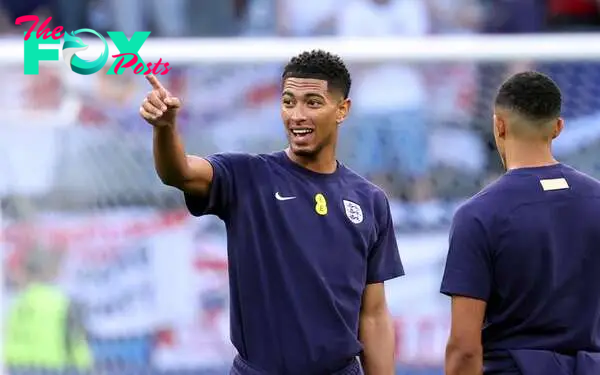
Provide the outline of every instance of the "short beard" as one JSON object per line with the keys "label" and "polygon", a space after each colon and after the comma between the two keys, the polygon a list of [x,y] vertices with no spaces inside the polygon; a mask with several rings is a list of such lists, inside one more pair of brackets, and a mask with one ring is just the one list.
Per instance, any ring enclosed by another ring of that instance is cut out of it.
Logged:
{"label": "short beard", "polygon": [[293,154],[304,159],[311,160],[316,160],[323,149],[323,146],[319,145],[314,149],[312,150],[296,150],[292,147],[290,147],[291,150]]}

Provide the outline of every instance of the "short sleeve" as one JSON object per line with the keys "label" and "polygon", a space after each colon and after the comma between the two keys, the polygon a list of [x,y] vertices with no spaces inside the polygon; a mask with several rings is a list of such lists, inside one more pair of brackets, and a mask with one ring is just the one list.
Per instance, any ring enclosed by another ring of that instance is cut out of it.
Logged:
{"label": "short sleeve", "polygon": [[385,209],[384,214],[380,220],[376,242],[369,252],[367,268],[367,284],[379,283],[405,275],[404,270],[399,253],[391,212],[387,198],[384,197],[385,205]]}
{"label": "short sleeve", "polygon": [[236,198],[236,187],[243,178],[243,173],[248,170],[248,163],[250,156],[246,154],[236,153],[221,153],[208,156],[206,159],[211,165],[213,169],[213,178],[208,196],[201,196],[184,193],[186,206],[191,214],[195,216],[211,215],[215,215],[222,219],[227,217],[231,208],[235,204]]}
{"label": "short sleeve", "polygon": [[449,248],[443,277],[441,285],[441,293],[449,296],[458,295],[487,301],[490,295],[492,280],[492,256],[484,223],[469,210],[462,206],[454,216],[449,235]]}

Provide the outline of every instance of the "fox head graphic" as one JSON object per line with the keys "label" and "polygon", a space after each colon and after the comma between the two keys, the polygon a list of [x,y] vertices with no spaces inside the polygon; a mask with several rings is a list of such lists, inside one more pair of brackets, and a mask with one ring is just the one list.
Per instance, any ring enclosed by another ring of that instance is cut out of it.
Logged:
{"label": "fox head graphic", "polygon": [[65,32],[64,37],[64,41],[62,49],[63,56],[63,60],[69,67],[73,58],[76,53],[82,51],[86,50],[90,47],[83,43],[81,38],[74,36],[73,32],[70,34]]}
{"label": "fox head graphic", "polygon": [[[109,50],[107,43],[104,37],[93,29],[80,29],[69,33],[64,33],[64,42],[62,47],[63,55],[63,59],[65,63],[73,72],[84,75],[87,75],[95,73],[101,70],[103,66],[105,66],[108,60]],[[84,33],[91,34],[99,38],[104,48],[100,56],[94,60],[86,60],[77,56],[77,52],[86,50],[90,47],[84,43],[81,38],[74,36],[80,33]]]}

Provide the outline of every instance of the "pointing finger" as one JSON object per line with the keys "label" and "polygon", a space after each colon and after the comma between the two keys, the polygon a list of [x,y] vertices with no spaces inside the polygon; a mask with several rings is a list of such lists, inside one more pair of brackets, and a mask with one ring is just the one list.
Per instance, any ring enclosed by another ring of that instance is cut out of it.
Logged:
{"label": "pointing finger", "polygon": [[145,77],[150,84],[154,90],[162,91],[165,89],[164,88],[156,76],[152,74],[149,74],[145,76]]}

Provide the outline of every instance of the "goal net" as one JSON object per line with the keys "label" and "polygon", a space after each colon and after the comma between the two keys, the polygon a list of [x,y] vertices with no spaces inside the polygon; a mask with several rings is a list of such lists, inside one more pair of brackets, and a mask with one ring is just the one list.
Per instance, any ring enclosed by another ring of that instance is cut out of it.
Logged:
{"label": "goal net", "polygon": [[[600,145],[600,45],[593,36],[564,34],[537,36],[464,36],[417,39],[200,39],[148,40],[138,52],[145,62],[167,61],[173,69],[159,78],[172,93],[183,98],[180,127],[188,152],[201,155],[223,151],[268,152],[285,147],[285,136],[279,115],[282,69],[289,58],[305,50],[321,48],[342,55],[352,73],[352,111],[340,130],[339,159],[384,188],[390,197],[401,255],[411,277],[388,284],[388,301],[396,322],[398,370],[425,375],[440,375],[448,329],[448,302],[438,294],[448,225],[456,206],[502,172],[491,134],[491,103],[497,87],[511,73],[532,69],[548,73],[563,88],[566,130],[556,142],[555,151],[560,160],[600,177],[599,155]],[[32,284],[41,282],[56,288],[79,308],[82,324],[88,333],[86,346],[95,366],[105,374],[193,372],[200,374],[226,374],[234,351],[229,343],[227,264],[223,224],[211,218],[193,219],[185,211],[180,193],[161,184],[152,167],[151,130],[138,116],[139,103],[149,88],[144,78],[129,71],[121,75],[96,74],[84,76],[71,72],[62,61],[41,62],[38,75],[23,75],[23,39],[0,41],[3,85],[1,107],[5,119],[0,131],[0,191],[4,277],[2,312],[7,319],[15,315],[14,307]],[[32,355],[41,345],[32,341],[30,351],[9,360],[5,368],[21,361],[41,374],[49,359]],[[8,336],[2,348],[29,345],[18,321],[3,319]],[[80,56],[93,58],[101,52],[101,46],[89,40],[90,49]],[[117,52],[109,41],[111,55]]]}

